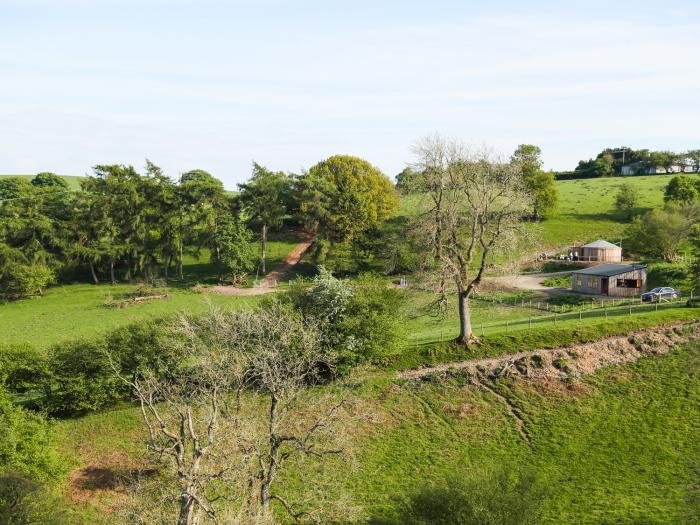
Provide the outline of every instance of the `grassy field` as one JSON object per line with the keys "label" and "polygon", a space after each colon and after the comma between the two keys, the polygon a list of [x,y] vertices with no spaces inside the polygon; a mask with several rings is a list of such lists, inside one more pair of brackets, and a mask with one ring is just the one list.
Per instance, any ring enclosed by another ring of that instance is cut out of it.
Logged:
{"label": "grassy field", "polygon": [[[558,212],[541,223],[538,228],[542,249],[550,249],[573,245],[579,242],[584,243],[601,238],[616,242],[621,239],[627,222],[623,216],[614,210],[615,197],[620,186],[629,183],[639,190],[640,202],[637,211],[640,213],[663,204],[663,193],[673,174],[630,177],[614,177],[560,181],[556,183],[559,194],[559,205]],[[412,216],[426,204],[426,199],[418,195],[403,196],[400,215],[406,217]],[[688,176],[698,178],[698,174],[689,174]]]}
{"label": "grassy field", "polygon": [[[80,189],[80,182],[84,177],[80,176],[64,175],[59,175],[67,182],[69,189],[76,191]],[[29,180],[33,179],[36,175],[0,175],[0,177],[16,177],[25,179]]]}
{"label": "grassy field", "polygon": [[[134,290],[137,285],[119,284],[114,286],[106,284],[97,285],[84,283],[55,286],[48,289],[43,296],[30,298],[0,305],[0,331],[3,343],[29,343],[39,346],[46,346],[59,341],[102,333],[112,328],[138,319],[157,317],[181,311],[194,312],[204,312],[209,302],[220,305],[240,305],[256,303],[258,297],[225,297],[214,294],[195,293],[188,288],[196,282],[210,284],[216,282],[215,269],[208,261],[208,253],[202,253],[200,258],[188,257],[184,268],[185,285],[176,281],[170,281],[169,298],[117,309],[104,306],[105,299],[110,296],[115,297]],[[299,240],[298,234],[274,235],[268,245],[268,270],[278,266]],[[252,273],[248,278],[250,287],[254,278]]]}
{"label": "grassy field", "polygon": [[[698,420],[693,416],[700,401],[700,347],[695,343],[663,357],[644,358],[630,365],[606,368],[575,382],[534,383],[516,379],[498,381],[497,391],[522,410],[531,443],[524,442],[517,430],[515,421],[496,396],[456,379],[440,383],[410,383],[388,374],[369,376],[354,386],[355,407],[363,414],[362,423],[352,428],[356,470],[337,460],[327,469],[308,469],[302,479],[289,470],[284,480],[285,490],[292,500],[308,487],[323,488],[329,500],[348,492],[365,514],[353,523],[397,525],[396,502],[410,492],[452,473],[476,470],[486,465],[503,464],[514,470],[535,469],[548,488],[544,523],[558,524],[686,524],[686,496],[700,452]],[[57,423],[62,452],[72,459],[74,466],[131,463],[140,454],[142,431],[137,409],[125,406],[110,411]],[[73,505],[91,523],[109,523],[119,492],[95,490],[82,495]]]}

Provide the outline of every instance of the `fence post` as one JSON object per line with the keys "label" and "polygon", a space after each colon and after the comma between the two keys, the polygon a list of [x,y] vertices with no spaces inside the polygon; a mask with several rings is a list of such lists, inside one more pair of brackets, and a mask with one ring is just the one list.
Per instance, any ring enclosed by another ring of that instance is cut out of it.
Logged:
{"label": "fence post", "polygon": [[554,323],[556,326],[557,320],[557,314],[555,311],[554,316]]}
{"label": "fence post", "polygon": [[659,302],[655,303],[655,311],[658,311],[658,303]]}
{"label": "fence post", "polygon": [[532,319],[533,318],[529,317],[528,322],[528,328],[531,329]]}
{"label": "fence post", "polygon": [[546,311],[549,312],[549,303],[546,303]]}
{"label": "fence post", "polygon": [[604,309],[605,315],[606,320],[608,317],[608,310],[606,306]]}
{"label": "fence post", "polygon": [[583,320],[582,319],[582,310],[579,310],[579,321]]}
{"label": "fence post", "polygon": [[629,316],[633,315],[632,314],[632,305],[630,305],[629,308]]}
{"label": "fence post", "polygon": [[506,321],[506,335],[508,332],[509,326],[509,322],[507,319]]}

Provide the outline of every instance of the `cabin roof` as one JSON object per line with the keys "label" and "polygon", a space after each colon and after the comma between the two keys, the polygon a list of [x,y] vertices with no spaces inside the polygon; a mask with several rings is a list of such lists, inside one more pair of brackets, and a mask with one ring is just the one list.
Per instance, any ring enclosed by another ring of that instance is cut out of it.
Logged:
{"label": "cabin roof", "polygon": [[646,269],[646,265],[638,264],[627,265],[615,264],[602,264],[579,270],[572,272],[575,274],[591,275],[598,276],[609,277],[626,273],[639,270]]}

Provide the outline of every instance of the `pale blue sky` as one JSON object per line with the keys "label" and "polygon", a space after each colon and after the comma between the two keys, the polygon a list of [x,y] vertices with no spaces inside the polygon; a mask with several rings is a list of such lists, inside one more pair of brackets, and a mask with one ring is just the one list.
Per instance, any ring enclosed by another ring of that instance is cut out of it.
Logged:
{"label": "pale blue sky", "polygon": [[173,176],[192,168],[208,169],[231,188],[248,177],[252,159],[275,169],[299,171],[336,152],[362,156],[392,176],[411,161],[410,144],[428,133],[438,132],[509,153],[519,142],[541,145],[546,168],[567,169],[607,145],[681,149],[700,146],[700,1],[609,1],[563,2],[375,1],[59,0],[0,0],[0,173],[31,173],[46,169],[65,174],[85,174],[95,163],[130,163],[142,168],[146,156]]}

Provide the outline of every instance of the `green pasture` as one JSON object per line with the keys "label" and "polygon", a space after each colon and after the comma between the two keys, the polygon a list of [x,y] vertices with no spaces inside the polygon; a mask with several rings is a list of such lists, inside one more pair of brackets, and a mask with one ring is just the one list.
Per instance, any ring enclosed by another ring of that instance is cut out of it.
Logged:
{"label": "green pasture", "polygon": [[[291,466],[282,479],[286,497],[297,502],[308,488],[322,489],[328,501],[347,493],[359,508],[358,517],[343,524],[399,525],[395,507],[407,494],[453,473],[475,471],[487,465],[504,465],[513,470],[534,469],[548,488],[544,524],[682,524],[690,511],[688,497],[700,453],[698,440],[699,422],[691,416],[700,402],[700,348],[696,342],[665,356],[644,358],[628,365],[606,368],[580,380],[542,384],[513,379],[496,381],[495,388],[519,413],[531,442],[526,442],[517,431],[516,422],[500,398],[460,379],[409,383],[388,373],[353,379],[351,388],[354,410],[363,416],[353,424],[351,449],[355,460],[348,462],[332,459],[326,468],[315,468],[307,462],[303,476]],[[138,461],[142,454],[144,435],[137,408],[124,405],[109,411],[56,423],[61,452],[77,467]],[[89,523],[114,523],[113,493],[96,491],[92,497],[72,504]]]}
{"label": "green pasture", "polygon": [[[636,211],[642,213],[652,208],[663,205],[663,195],[666,186],[674,174],[628,177],[612,177],[558,181],[556,183],[559,194],[559,205],[557,213],[533,227],[543,249],[552,249],[572,245],[579,242],[584,243],[601,238],[616,242],[622,238],[627,222],[625,217],[614,209],[615,198],[620,187],[624,184],[630,184],[638,190],[640,197],[640,204]],[[425,196],[414,194],[402,197],[400,216],[408,218],[415,215],[429,204]],[[689,174],[690,177],[698,177],[698,174]]]}

